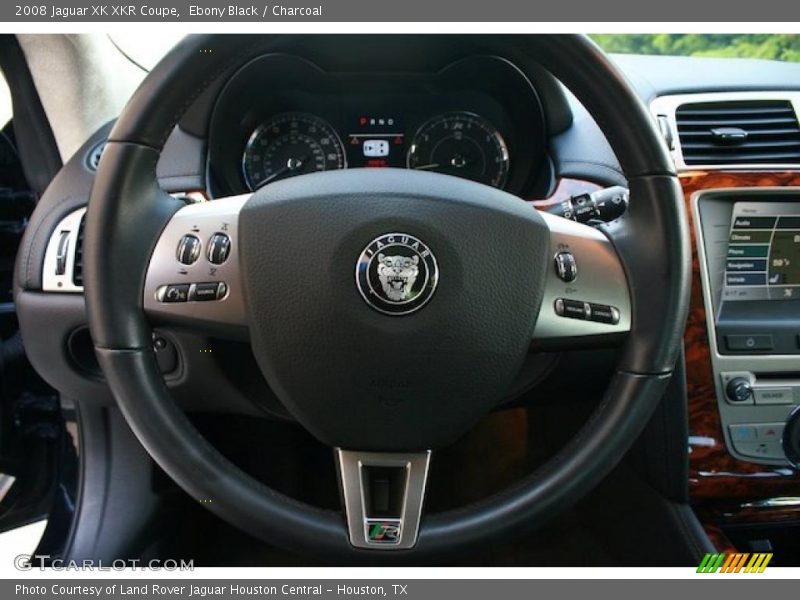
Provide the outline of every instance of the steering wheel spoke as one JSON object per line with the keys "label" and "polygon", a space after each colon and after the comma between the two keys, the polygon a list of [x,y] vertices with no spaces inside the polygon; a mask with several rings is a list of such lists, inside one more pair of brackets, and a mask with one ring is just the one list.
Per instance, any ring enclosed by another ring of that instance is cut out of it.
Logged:
{"label": "steering wheel spoke", "polygon": [[151,257],[147,272],[144,290],[144,308],[151,321],[182,325],[202,332],[235,339],[246,339],[248,334],[241,280],[238,246],[238,219],[241,208],[249,198],[250,193],[186,206],[175,213],[162,232]]}
{"label": "steering wheel spoke", "polygon": [[373,550],[399,550],[412,548],[416,544],[426,488],[431,451],[404,453],[384,452],[357,452],[337,448],[336,453],[350,543],[355,547]]}
{"label": "steering wheel spoke", "polygon": [[612,243],[603,233],[592,227],[546,213],[541,213],[550,231],[550,250],[552,261],[547,273],[542,303],[534,332],[534,346],[541,348],[576,347],[591,346],[621,338],[630,331],[631,321],[630,291],[622,263]]}

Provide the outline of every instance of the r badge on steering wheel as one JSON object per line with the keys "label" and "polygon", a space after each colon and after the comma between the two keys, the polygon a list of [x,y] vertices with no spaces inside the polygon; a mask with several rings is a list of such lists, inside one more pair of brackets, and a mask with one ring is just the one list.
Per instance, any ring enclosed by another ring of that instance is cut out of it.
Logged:
{"label": "r badge on steering wheel", "polygon": [[376,238],[363,250],[356,264],[356,283],[359,291],[366,302],[377,311],[390,315],[405,315],[415,312],[430,300],[438,284],[438,267],[435,257],[428,246],[415,237],[404,233],[389,233]]}

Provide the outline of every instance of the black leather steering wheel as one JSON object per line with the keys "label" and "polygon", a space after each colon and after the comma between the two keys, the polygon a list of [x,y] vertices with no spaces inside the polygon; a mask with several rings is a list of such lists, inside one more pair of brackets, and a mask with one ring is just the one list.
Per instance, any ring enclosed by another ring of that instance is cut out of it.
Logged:
{"label": "black leather steering wheel", "polygon": [[[644,427],[662,395],[676,361],[688,308],[690,257],[686,217],[674,167],[646,108],[604,54],[587,37],[569,35],[481,37],[481,44],[498,52],[523,52],[535,58],[565,84],[589,110],[607,136],[628,179],[631,199],[627,215],[600,230],[539,213],[513,195],[469,181],[407,170],[348,170],[305,175],[268,185],[253,194],[186,206],[159,189],[154,168],[166,139],[188,105],[222,73],[273,47],[275,37],[222,35],[187,37],[149,74],[114,125],[99,167],[87,214],[84,267],[87,309],[98,359],[125,418],[149,454],[186,491],[225,520],[266,541],[334,561],[427,560],[530,530],[578,499],[609,473]],[[262,372],[288,410],[319,439],[335,448],[343,489],[344,513],[323,510],[291,499],[257,482],[223,457],[196,430],[170,397],[151,350],[153,321],[178,323],[217,335],[249,339]],[[459,437],[501,399],[534,340],[557,340],[563,346],[581,346],[594,337],[623,337],[621,360],[602,402],[574,439],[543,466],[512,487],[477,504],[440,514],[422,515],[428,460],[434,450]],[[402,502],[397,514],[376,514],[366,498],[370,467],[398,469]],[[568,285],[556,276],[551,262],[558,251],[572,251],[578,263],[579,277]],[[585,303],[614,307],[618,314],[605,322],[589,319]],[[395,376],[376,375],[383,363],[398,367]],[[574,299],[587,314],[570,319]],[[188,262],[177,262],[178,246]]]}

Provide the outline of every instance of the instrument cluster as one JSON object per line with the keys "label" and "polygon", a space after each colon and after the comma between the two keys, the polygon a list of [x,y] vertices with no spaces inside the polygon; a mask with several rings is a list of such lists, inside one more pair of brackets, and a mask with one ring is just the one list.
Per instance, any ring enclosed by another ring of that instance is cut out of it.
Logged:
{"label": "instrument cluster", "polygon": [[465,178],[518,194],[526,193],[547,178],[549,165],[545,151],[545,123],[539,98],[532,83],[518,68],[505,59],[487,56],[467,57],[432,73],[330,73],[299,57],[288,55],[266,55],[249,62],[230,79],[218,98],[213,114],[209,142],[209,185],[212,196],[254,191],[279,180],[311,172],[350,168],[404,168],[424,170]]}

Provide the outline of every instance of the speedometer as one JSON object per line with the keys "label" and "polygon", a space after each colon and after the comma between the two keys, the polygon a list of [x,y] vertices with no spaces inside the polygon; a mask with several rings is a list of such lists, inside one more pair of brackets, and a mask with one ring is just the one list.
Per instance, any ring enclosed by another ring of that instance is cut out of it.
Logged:
{"label": "speedometer", "polygon": [[242,161],[244,179],[249,188],[253,191],[271,182],[297,175],[313,172],[344,168],[346,164],[344,148],[336,131],[323,119],[307,113],[283,113],[273,117],[255,129],[247,142]]}
{"label": "speedometer", "polygon": [[504,140],[499,132],[489,121],[473,113],[458,111],[435,116],[420,127],[413,140],[407,158],[407,167],[415,169],[432,171],[462,177],[500,188],[504,186],[508,175],[509,165],[509,153]]}

